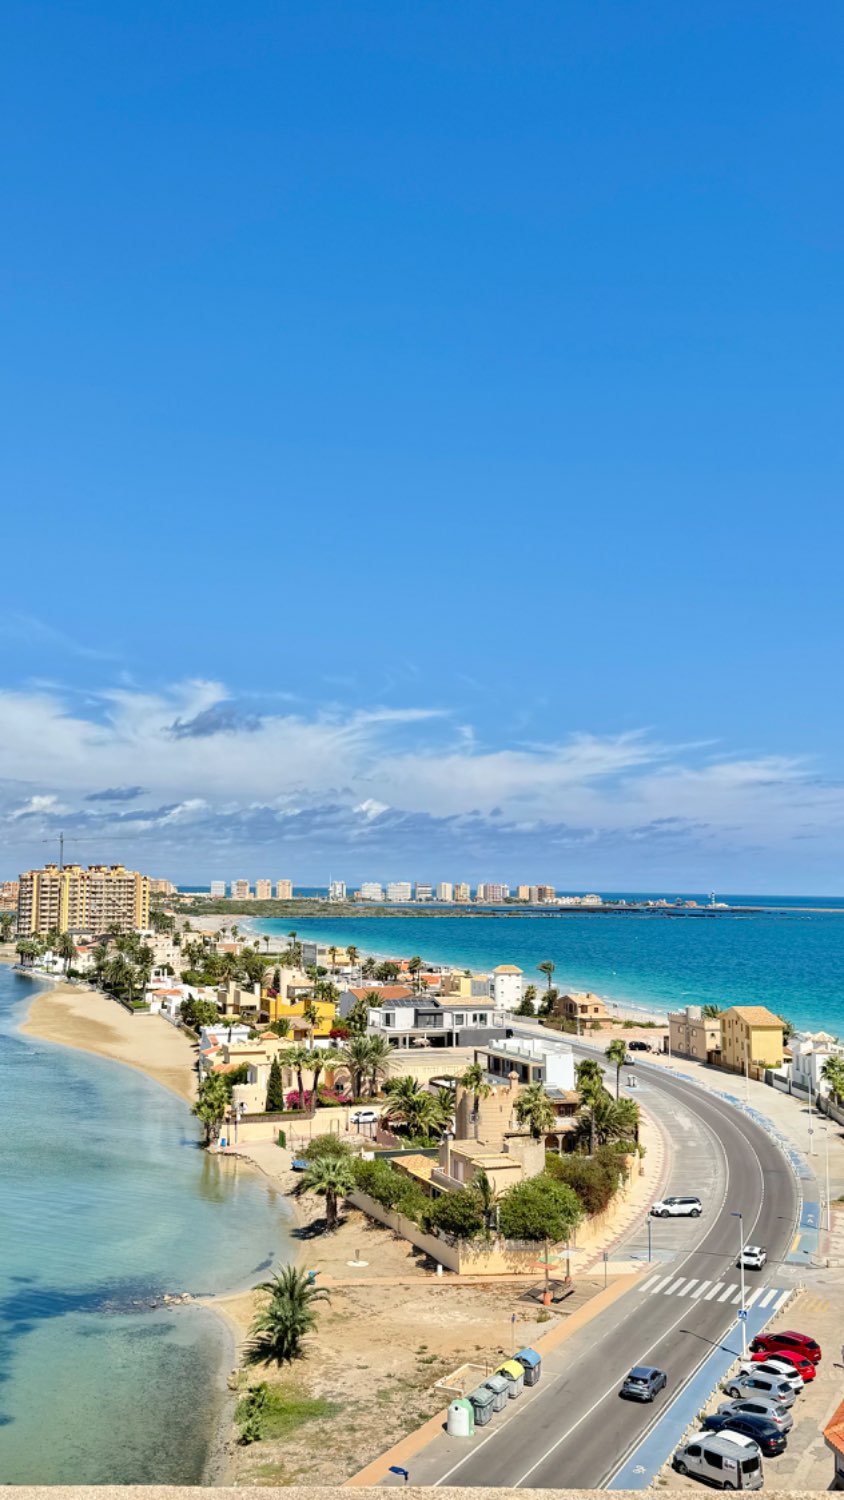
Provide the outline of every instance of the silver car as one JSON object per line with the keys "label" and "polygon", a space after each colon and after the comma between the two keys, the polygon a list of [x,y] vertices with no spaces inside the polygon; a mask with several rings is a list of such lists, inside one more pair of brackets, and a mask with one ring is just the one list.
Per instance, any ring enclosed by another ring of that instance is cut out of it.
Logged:
{"label": "silver car", "polygon": [[794,1425],[792,1412],[774,1399],[759,1395],[751,1397],[728,1401],[720,1404],[717,1410],[720,1415],[735,1413],[744,1415],[757,1416],[774,1424],[786,1435]]}
{"label": "silver car", "polygon": [[741,1363],[740,1368],[743,1373],[748,1373],[768,1375],[786,1382],[790,1385],[795,1394],[799,1394],[803,1390],[804,1384],[802,1376],[797,1369],[786,1360],[780,1360],[773,1356],[763,1361]]}
{"label": "silver car", "polygon": [[775,1375],[762,1373],[755,1367],[752,1373],[740,1373],[731,1377],[725,1382],[724,1389],[726,1395],[734,1399],[752,1398],[758,1396],[763,1396],[774,1400],[783,1407],[790,1408],[795,1402],[795,1393],[790,1383]]}

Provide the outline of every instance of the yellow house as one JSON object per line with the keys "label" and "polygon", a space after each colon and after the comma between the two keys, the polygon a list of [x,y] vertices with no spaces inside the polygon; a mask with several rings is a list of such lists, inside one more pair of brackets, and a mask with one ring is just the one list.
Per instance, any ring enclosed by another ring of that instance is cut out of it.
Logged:
{"label": "yellow house", "polygon": [[310,999],[289,1003],[276,996],[264,995],[261,1002],[262,1013],[269,1023],[283,1019],[303,1018],[306,1011],[315,1010],[317,1018],[313,1030],[313,1036],[327,1038],[335,1023],[336,1005],[330,1001]]}
{"label": "yellow house", "polygon": [[763,1006],[734,1006],[721,1014],[721,1036],[722,1058],[724,1065],[737,1071],[744,1071],[745,1066],[776,1067],[782,1066],[784,1046],[784,1026],[782,1020]]}

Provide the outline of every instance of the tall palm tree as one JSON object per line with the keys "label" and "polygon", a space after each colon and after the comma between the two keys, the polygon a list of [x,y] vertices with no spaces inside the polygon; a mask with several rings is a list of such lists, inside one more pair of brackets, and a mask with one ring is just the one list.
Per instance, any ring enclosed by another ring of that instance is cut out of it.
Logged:
{"label": "tall palm tree", "polygon": [[64,962],[65,968],[65,974],[67,975],[71,963],[76,957],[76,946],[69,933],[65,932],[59,936],[56,950],[57,956],[61,958]]}
{"label": "tall palm tree", "polygon": [[844,1097],[844,1062],[839,1056],[831,1055],[825,1059],[821,1069],[821,1076],[838,1102]]}
{"label": "tall palm tree", "polygon": [[313,1331],[317,1322],[316,1303],[329,1300],[328,1290],[312,1285],[306,1272],[293,1266],[286,1266],[271,1279],[254,1289],[269,1293],[269,1301],[256,1314],[252,1323],[245,1357],[248,1364],[274,1363],[279,1367],[302,1356],[304,1337]]}
{"label": "tall palm tree", "polygon": [[627,1055],[626,1043],[620,1038],[615,1038],[609,1043],[604,1052],[605,1057],[616,1068],[616,1101],[620,1098],[620,1073]]}
{"label": "tall palm tree", "polygon": [[492,1181],[485,1170],[481,1168],[474,1175],[471,1182],[472,1189],[478,1194],[487,1231],[492,1228],[495,1215],[495,1209],[501,1195],[496,1190]]}
{"label": "tall palm tree", "polygon": [[338,1201],[353,1191],[355,1180],[350,1158],[344,1156],[321,1156],[310,1164],[302,1179],[301,1186],[303,1192],[317,1194],[323,1196],[326,1202],[326,1229],[330,1231],[336,1228],[338,1220]]}
{"label": "tall palm tree", "polygon": [[576,1065],[577,1084],[583,1117],[589,1128],[590,1154],[594,1155],[598,1136],[598,1114],[604,1106],[604,1102],[613,1103],[606,1089],[602,1071],[599,1064],[594,1059],[584,1059]]}
{"label": "tall palm tree", "polygon": [[336,967],[338,951],[337,946],[332,944],[329,947],[328,951],[330,962],[332,976],[336,971]]}
{"label": "tall palm tree", "polygon": [[421,986],[420,974],[423,967],[423,961],[419,955],[415,955],[408,960],[407,966],[408,970],[412,976],[414,989],[417,993]]}
{"label": "tall palm tree", "polygon": [[459,1078],[458,1081],[462,1087],[472,1092],[473,1096],[473,1111],[476,1118],[479,1112],[480,1099],[488,1097],[491,1093],[491,1086],[487,1080],[485,1071],[480,1063],[476,1062],[469,1066]]}
{"label": "tall palm tree", "polygon": [[378,1082],[389,1075],[394,1059],[394,1050],[386,1037],[372,1036],[367,1038],[368,1043],[367,1072],[369,1092],[373,1097],[378,1091]]}
{"label": "tall palm tree", "polygon": [[309,1048],[302,1045],[297,1045],[284,1051],[282,1061],[283,1066],[295,1070],[296,1074],[300,1108],[305,1109],[305,1093],[303,1077],[303,1068],[311,1068],[313,1055]]}
{"label": "tall palm tree", "polygon": [[374,977],[377,967],[377,963],[373,956],[369,955],[364,959],[361,969],[361,978],[370,979]]}
{"label": "tall palm tree", "polygon": [[369,1047],[370,1040],[366,1035],[351,1036],[341,1051],[340,1068],[349,1074],[353,1097],[357,1099],[361,1098],[363,1079],[369,1067],[370,1052]]}
{"label": "tall palm tree", "polygon": [[349,966],[354,970],[354,968],[357,963],[359,955],[359,951],[357,947],[353,945],[347,945],[347,958]]}
{"label": "tall palm tree", "polygon": [[391,1088],[388,1100],[382,1113],[382,1118],[403,1124],[411,1135],[430,1133],[444,1125],[442,1109],[437,1099],[425,1089],[419,1087],[417,1080],[410,1075],[396,1080]]}
{"label": "tall palm tree", "polygon": [[537,969],[546,976],[547,982],[547,988],[550,989],[553,974],[555,970],[555,966],[554,962],[550,960],[546,960],[537,965]]}
{"label": "tall palm tree", "polygon": [[515,1111],[520,1123],[528,1125],[533,1139],[538,1140],[553,1128],[556,1117],[554,1109],[542,1083],[535,1083],[524,1087],[516,1102]]}

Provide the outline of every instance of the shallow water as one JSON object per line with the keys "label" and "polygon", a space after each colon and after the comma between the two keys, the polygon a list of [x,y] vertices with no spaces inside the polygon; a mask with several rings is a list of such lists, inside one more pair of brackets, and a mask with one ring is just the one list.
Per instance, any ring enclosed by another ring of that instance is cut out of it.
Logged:
{"label": "shallow water", "polygon": [[287,1259],[289,1212],[283,1199],[246,1165],[209,1157],[199,1149],[196,1126],[185,1103],[130,1068],[18,1033],[36,985],[0,965],[0,1483],[195,1483],[202,1479],[219,1416],[231,1351],[226,1326],[206,1308],[149,1309],[149,1300],[166,1292],[219,1293],[263,1278],[270,1264]]}

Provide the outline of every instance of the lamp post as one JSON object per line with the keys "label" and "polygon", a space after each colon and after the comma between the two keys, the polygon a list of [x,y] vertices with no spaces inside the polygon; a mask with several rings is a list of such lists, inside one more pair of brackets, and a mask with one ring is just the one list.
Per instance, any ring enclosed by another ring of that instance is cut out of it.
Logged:
{"label": "lamp post", "polygon": [[825,1169],[825,1193],[826,1197],[825,1220],[825,1228],[828,1233],[831,1228],[830,1181],[829,1168],[829,1153],[828,1149],[829,1125],[827,1120],[823,1129],[824,1141]]}
{"label": "lamp post", "polygon": [[651,1263],[652,1259],[652,1225],[650,1217],[648,1217],[647,1224],[648,1246],[648,1262]]}
{"label": "lamp post", "polygon": [[742,1358],[747,1356],[746,1327],[745,1286],[744,1253],[743,1213],[734,1211],[731,1215],[739,1220],[740,1246],[739,1263],[741,1279],[741,1305],[739,1319],[741,1323],[742,1339]]}

